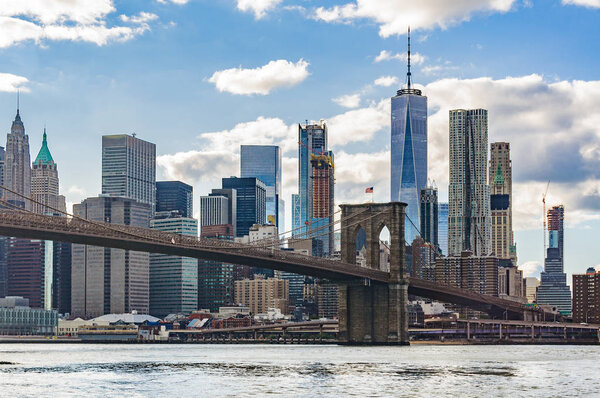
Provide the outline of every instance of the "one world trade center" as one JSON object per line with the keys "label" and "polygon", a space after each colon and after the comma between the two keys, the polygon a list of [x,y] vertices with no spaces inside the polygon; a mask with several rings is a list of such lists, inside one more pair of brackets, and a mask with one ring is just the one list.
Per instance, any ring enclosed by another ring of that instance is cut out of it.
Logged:
{"label": "one world trade center", "polygon": [[396,96],[391,98],[391,201],[407,202],[405,226],[405,238],[406,244],[411,244],[414,239],[420,235],[419,229],[420,223],[420,190],[426,187],[428,162],[427,157],[427,97],[422,95],[421,90],[412,88],[410,64],[410,27],[408,33],[408,60],[407,87],[398,90]]}

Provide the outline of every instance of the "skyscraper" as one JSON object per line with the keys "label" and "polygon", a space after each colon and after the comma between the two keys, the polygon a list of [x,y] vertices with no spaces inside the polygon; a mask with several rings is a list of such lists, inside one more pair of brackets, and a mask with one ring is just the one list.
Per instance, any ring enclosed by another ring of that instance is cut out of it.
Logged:
{"label": "skyscraper", "polygon": [[276,226],[283,232],[281,224],[284,217],[282,214],[283,208],[281,193],[282,179],[281,151],[279,146],[267,145],[241,145],[241,178],[256,177],[264,183],[266,188],[266,218],[263,223],[268,223]]}
{"label": "skyscraper", "polygon": [[[234,269],[241,266],[224,263],[216,261],[204,260],[199,260],[198,265],[198,298],[197,309],[208,309],[214,312],[218,311],[219,307],[227,306],[234,303]],[[234,239],[233,232],[233,228],[229,225],[217,225],[207,227],[202,230],[201,237],[215,239],[231,241]],[[249,269],[249,267],[244,268]]]}
{"label": "skyscraper", "polygon": [[193,218],[193,187],[180,181],[160,181],[156,183],[156,212],[173,211],[177,211],[181,217],[188,218]]}
{"label": "skyscraper", "polygon": [[[72,315],[87,318],[95,317],[109,313],[128,313],[135,310],[143,314],[149,313],[149,253],[76,244],[72,249]],[[73,211],[76,216],[93,221],[138,227],[149,227],[151,212],[151,205],[127,198],[108,196],[101,196],[86,199],[80,204],[74,205]]]}
{"label": "skyscraper", "polygon": [[229,224],[231,223],[228,212],[229,204],[229,198],[219,195],[200,196],[200,224],[201,228],[207,226]]}
{"label": "skyscraper", "polygon": [[583,322],[596,324],[600,323],[600,272],[596,272],[595,268],[589,267],[585,274],[575,274],[572,276],[573,280],[573,295],[572,314],[574,323],[579,323]]}
{"label": "skyscraper", "polygon": [[249,234],[250,228],[255,224],[263,224],[266,217],[266,188],[264,183],[258,179],[253,177],[243,178],[232,177],[222,179],[222,189],[235,189],[237,194],[236,207],[236,237],[242,237]]}
{"label": "skyscraper", "polygon": [[440,250],[443,255],[448,255],[448,221],[449,203],[438,203],[438,241]]}
{"label": "skyscraper", "polygon": [[463,250],[471,251],[475,257],[491,254],[490,188],[487,184],[488,122],[488,112],[484,109],[464,110],[450,110],[449,134],[450,140],[450,174],[449,195],[448,256],[460,256]]}
{"label": "skyscraper", "polygon": [[39,214],[64,215],[62,212],[66,212],[66,205],[64,196],[59,195],[59,186],[58,169],[56,164],[53,159],[47,144],[47,136],[46,129],[44,129],[42,145],[40,150],[32,166],[31,181],[31,193],[34,201],[33,206],[33,211]]}
{"label": "skyscraper", "polygon": [[421,189],[425,188],[427,183],[428,156],[427,151],[427,97],[422,95],[421,90],[412,88],[410,64],[410,29],[408,35],[408,59],[407,88],[400,89],[391,100],[391,201],[407,203],[406,211],[405,236],[406,243],[410,245],[419,234],[417,230],[420,225],[420,195]]}
{"label": "skyscraper", "polygon": [[491,144],[489,175],[488,182],[491,189],[490,205],[491,209],[492,235],[492,245],[491,249],[496,256],[502,259],[513,259],[513,264],[517,265],[516,250],[512,225],[512,163],[510,157],[510,144],[505,142],[497,142]]}
{"label": "skyscraper", "polygon": [[156,148],[155,144],[136,138],[135,134],[131,136],[123,134],[124,135],[106,135],[102,137],[102,194],[106,194],[133,199],[141,203],[149,204],[154,213],[156,198]]}
{"label": "skyscraper", "polygon": [[[12,124],[10,133],[7,136],[7,140],[3,178],[4,186],[28,198],[31,196],[31,167],[28,135],[25,132],[25,128],[20,116],[18,108],[15,119]],[[3,192],[3,199],[16,206],[28,209],[31,209],[31,203],[20,196],[10,192]]]}
{"label": "skyscraper", "polygon": [[[198,291],[198,259],[158,254],[150,254],[150,314],[161,318],[173,313],[189,313],[197,309]],[[196,237],[198,232],[198,223],[195,219],[181,216],[178,210],[156,212],[154,217],[150,222],[150,227],[160,231]]]}
{"label": "skyscraper", "polygon": [[298,203],[293,203],[293,222],[294,236],[301,238],[313,238],[313,255],[320,256],[325,256],[332,253],[334,244],[333,233],[333,213],[335,196],[334,195],[334,164],[333,153],[327,149],[328,134],[327,125],[322,121],[316,124],[299,125],[299,165],[298,198],[292,200]]}
{"label": "skyscraper", "polygon": [[549,239],[547,253],[544,266],[544,270],[541,274],[541,281],[537,293],[537,300],[538,304],[544,304],[554,307],[559,311],[566,314],[570,314],[572,309],[571,292],[569,287],[566,283],[566,275],[564,272],[564,259],[563,255],[564,241],[564,206],[555,206],[547,211]]}
{"label": "skyscraper", "polygon": [[420,191],[420,211],[421,221],[420,226],[421,236],[424,241],[428,242],[437,248],[438,246],[438,192],[437,188],[431,187],[426,187]]}
{"label": "skyscraper", "polygon": [[[233,226],[233,235],[235,236],[236,231],[237,219],[237,193],[236,189],[212,189],[210,194],[207,196],[212,197],[224,197],[228,199],[227,206],[227,218],[220,218],[220,222],[216,223],[212,221],[209,223],[204,223],[203,214],[201,209],[201,226],[212,225],[216,225],[229,224]],[[201,201],[202,203],[202,196]]]}

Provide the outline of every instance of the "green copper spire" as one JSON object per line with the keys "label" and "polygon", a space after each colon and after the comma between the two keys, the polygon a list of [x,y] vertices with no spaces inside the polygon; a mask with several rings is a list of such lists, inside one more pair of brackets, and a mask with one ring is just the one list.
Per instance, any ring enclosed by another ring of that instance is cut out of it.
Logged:
{"label": "green copper spire", "polygon": [[44,128],[43,139],[42,145],[40,150],[34,162],[36,164],[37,164],[41,162],[43,164],[47,164],[54,163],[52,156],[47,145],[47,139],[46,128]]}
{"label": "green copper spire", "polygon": [[495,185],[504,185],[504,179],[502,175],[501,165],[502,164],[498,163],[497,173],[496,174],[494,182]]}

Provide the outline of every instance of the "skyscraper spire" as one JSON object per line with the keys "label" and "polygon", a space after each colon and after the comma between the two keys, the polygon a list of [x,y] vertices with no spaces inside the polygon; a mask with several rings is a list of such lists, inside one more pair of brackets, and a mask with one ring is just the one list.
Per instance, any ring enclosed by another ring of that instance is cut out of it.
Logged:
{"label": "skyscraper spire", "polygon": [[407,58],[408,62],[407,81],[408,88],[410,91],[411,87],[411,62],[410,64],[411,58],[411,54],[410,35],[410,26],[408,26],[408,54]]}

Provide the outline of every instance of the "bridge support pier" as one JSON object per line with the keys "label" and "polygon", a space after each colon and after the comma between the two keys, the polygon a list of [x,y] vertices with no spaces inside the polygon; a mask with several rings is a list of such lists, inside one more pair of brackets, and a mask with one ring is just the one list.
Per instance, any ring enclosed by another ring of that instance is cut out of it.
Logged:
{"label": "bridge support pier", "polygon": [[388,270],[388,263],[380,263],[382,258],[379,237],[383,228],[387,227],[390,233],[389,251],[389,267],[390,279],[386,282],[379,282],[368,280],[343,283],[339,284],[338,311],[339,327],[338,340],[341,344],[372,345],[384,344],[389,345],[409,345],[407,304],[408,298],[408,283],[404,276],[405,268],[404,221],[406,204],[394,202],[381,204],[369,203],[357,205],[342,205],[341,248],[342,261],[348,264],[356,264],[356,237],[362,227],[366,236],[366,266],[371,269]]}

